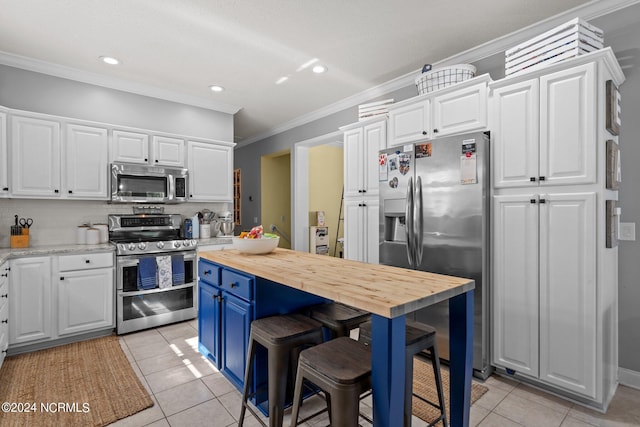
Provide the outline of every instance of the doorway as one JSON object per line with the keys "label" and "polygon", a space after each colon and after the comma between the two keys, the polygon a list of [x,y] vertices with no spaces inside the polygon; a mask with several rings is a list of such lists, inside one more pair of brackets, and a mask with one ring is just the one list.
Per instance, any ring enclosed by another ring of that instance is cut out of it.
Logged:
{"label": "doorway", "polygon": [[[292,230],[293,234],[292,243],[293,249],[305,252],[309,252],[309,225],[315,225],[315,219],[311,219],[311,212],[324,209],[326,224],[329,228],[330,246],[329,254],[333,256],[334,252],[337,231],[341,237],[344,229],[344,223],[339,218],[339,211],[342,194],[343,176],[343,153],[338,154],[336,147],[342,152],[342,131],[338,131],[300,142],[294,144],[292,163],[293,167],[292,180]],[[335,251],[336,256],[340,253],[339,249]]]}
{"label": "doorway", "polygon": [[261,213],[262,223],[265,232],[278,234],[280,237],[279,247],[284,248],[291,248],[291,204],[291,154],[290,150],[280,152],[261,156]]}

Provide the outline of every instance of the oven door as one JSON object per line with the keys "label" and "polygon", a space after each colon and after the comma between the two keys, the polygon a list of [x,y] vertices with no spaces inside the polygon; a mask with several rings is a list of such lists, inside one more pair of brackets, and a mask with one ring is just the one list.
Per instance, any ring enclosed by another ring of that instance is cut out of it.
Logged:
{"label": "oven door", "polygon": [[187,251],[179,253],[183,256],[184,264],[184,284],[161,288],[156,285],[154,288],[144,290],[138,289],[137,282],[139,263],[141,258],[150,257],[150,255],[122,256],[117,257],[116,291],[117,333],[121,334],[194,318],[197,316],[197,292],[196,283],[197,272],[196,251]]}

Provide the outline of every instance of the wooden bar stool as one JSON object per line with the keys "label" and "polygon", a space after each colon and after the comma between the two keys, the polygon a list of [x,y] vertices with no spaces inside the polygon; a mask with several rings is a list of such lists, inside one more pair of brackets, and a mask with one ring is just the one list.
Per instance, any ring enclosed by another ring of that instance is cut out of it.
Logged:
{"label": "wooden bar stool", "polygon": [[339,337],[348,336],[351,330],[357,328],[361,324],[370,320],[371,316],[369,312],[354,308],[344,304],[335,302],[315,305],[306,310],[309,316],[313,319],[323,324],[330,332],[330,339]]}
{"label": "wooden bar stool", "polygon": [[247,403],[248,399],[255,395],[257,391],[250,394],[249,391],[253,368],[253,361],[255,357],[258,344],[267,349],[268,380],[268,399],[269,427],[282,427],[287,388],[287,379],[290,365],[296,366],[291,359],[291,354],[301,346],[319,344],[323,341],[322,324],[301,314],[292,314],[267,317],[253,321],[251,325],[247,360],[242,398],[242,406],[238,424],[239,427],[243,426],[245,411],[248,409],[262,425],[266,426],[259,417]]}
{"label": "wooden bar stool", "polygon": [[292,427],[297,426],[300,407],[302,403],[302,388],[304,380],[308,380],[325,393],[329,410],[330,422],[331,427],[353,427],[358,425],[360,395],[371,389],[371,352],[369,347],[362,343],[346,337],[340,337],[304,350],[300,354],[296,378],[291,423]]}
{"label": "wooden bar stool", "polygon": [[[447,427],[447,422],[444,397],[436,339],[436,330],[430,326],[420,323],[407,320],[406,325],[406,366],[405,389],[404,422],[405,427],[411,426],[412,408],[412,396],[415,396],[423,401],[440,410],[441,415],[428,426],[433,426],[442,420],[443,426]],[[427,350],[431,358],[438,397],[438,403],[429,401],[418,395],[413,394],[412,390],[413,376],[413,359],[415,355],[422,352],[423,350]],[[359,341],[369,346],[371,342],[371,322],[365,322],[360,326],[359,337]]]}

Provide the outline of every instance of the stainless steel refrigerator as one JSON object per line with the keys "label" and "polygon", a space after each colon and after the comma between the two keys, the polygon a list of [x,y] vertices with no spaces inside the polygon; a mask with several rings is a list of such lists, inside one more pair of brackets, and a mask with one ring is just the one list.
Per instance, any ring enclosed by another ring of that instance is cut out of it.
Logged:
{"label": "stainless steel refrigerator", "polygon": [[[489,137],[484,131],[415,143],[384,150],[379,153],[380,211],[379,262],[383,264],[475,279],[474,308],[474,352],[473,367],[475,376],[485,378],[490,374],[488,326],[489,230]],[[439,353],[442,359],[449,360],[449,317],[448,301],[415,312],[415,320],[429,324],[437,329]]]}

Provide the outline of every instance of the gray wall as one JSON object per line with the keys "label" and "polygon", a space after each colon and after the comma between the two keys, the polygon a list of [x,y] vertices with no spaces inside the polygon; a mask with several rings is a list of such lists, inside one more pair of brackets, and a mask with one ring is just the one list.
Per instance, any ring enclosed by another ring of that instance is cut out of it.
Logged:
{"label": "gray wall", "polygon": [[[637,137],[640,133],[640,120],[636,120],[640,107],[640,72],[639,67],[640,26],[633,17],[638,15],[640,4],[590,22],[604,30],[605,44],[612,47],[624,70],[626,81],[621,87],[622,99],[622,129],[620,135],[620,144],[622,156],[622,186],[619,194],[622,210],[621,222],[635,222],[638,227],[637,236],[640,240],[640,198],[636,186],[640,179],[640,142]],[[295,143],[335,131],[341,126],[357,121],[357,105],[353,107],[305,125],[290,130],[236,150],[235,155],[235,166],[242,169],[243,189],[242,221],[244,227],[251,225],[255,216],[260,223],[260,159],[262,155],[293,148]],[[640,246],[638,241],[620,241],[619,246],[619,363],[620,367],[640,374]],[[504,77],[504,59],[501,53],[475,63],[478,75],[488,73],[496,80]],[[412,86],[380,97],[393,98],[398,101],[417,95],[416,89]],[[253,203],[247,200],[248,196],[253,196]]]}
{"label": "gray wall", "polygon": [[[619,137],[621,154],[622,180],[619,196],[620,204],[622,209],[621,222],[636,222],[636,227],[640,227],[640,193],[637,186],[640,181],[640,139],[640,122],[637,117],[640,110],[640,25],[636,22],[604,34],[605,41],[610,44],[620,61],[627,81],[620,87],[622,98],[622,126]],[[619,241],[619,363],[620,367],[640,373],[640,245],[638,241]],[[636,238],[640,240],[640,228],[636,229]]]}
{"label": "gray wall", "polygon": [[224,141],[233,141],[233,115],[201,108],[135,94],[6,66],[0,64],[0,105],[10,108],[132,127]]}

